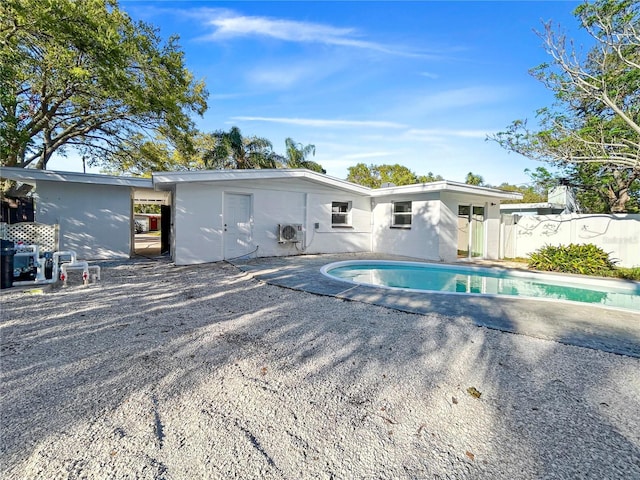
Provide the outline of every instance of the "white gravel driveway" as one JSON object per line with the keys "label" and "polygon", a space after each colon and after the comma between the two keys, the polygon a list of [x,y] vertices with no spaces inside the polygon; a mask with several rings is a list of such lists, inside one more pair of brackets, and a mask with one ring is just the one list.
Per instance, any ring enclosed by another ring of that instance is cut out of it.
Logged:
{"label": "white gravel driveway", "polygon": [[39,295],[5,291],[1,295],[0,477],[6,480],[43,479],[355,479],[422,479],[429,478],[516,479],[562,478],[625,479],[640,478],[640,359],[491,330],[442,314],[419,315],[266,285],[225,263],[178,268],[162,260],[105,264],[101,283],[87,287],[72,285]]}

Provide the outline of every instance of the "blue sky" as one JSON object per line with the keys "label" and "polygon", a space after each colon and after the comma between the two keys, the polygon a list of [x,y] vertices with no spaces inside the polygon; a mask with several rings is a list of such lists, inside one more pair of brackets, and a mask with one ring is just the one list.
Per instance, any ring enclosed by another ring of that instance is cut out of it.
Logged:
{"label": "blue sky", "polygon": [[[587,41],[572,12],[579,2],[551,1],[523,2],[456,1],[408,2],[237,2],[121,1],[120,6],[133,18],[158,26],[162,37],[178,34],[188,67],[197,78],[205,79],[210,94],[208,112],[196,121],[199,129],[209,132],[238,126],[244,135],[269,138],[277,152],[285,153],[285,138],[317,147],[314,160],[323,165],[329,175],[345,179],[348,167],[357,164],[403,164],[418,174],[434,173],[454,181],[463,181],[469,171],[480,175],[490,184],[530,182],[524,170],[543,165],[506,151],[484,138],[521,118],[534,119],[536,109],[552,104],[553,94],[527,73],[530,68],[549,60],[534,30],[542,30],[542,22],[552,20],[580,43]],[[82,170],[77,163],[50,163],[50,169]]]}

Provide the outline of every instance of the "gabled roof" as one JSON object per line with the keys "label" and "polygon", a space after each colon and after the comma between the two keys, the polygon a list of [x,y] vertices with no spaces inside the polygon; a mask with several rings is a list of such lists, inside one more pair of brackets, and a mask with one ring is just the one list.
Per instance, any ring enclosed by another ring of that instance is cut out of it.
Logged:
{"label": "gabled roof", "polygon": [[112,185],[125,186],[139,188],[153,188],[152,179],[146,178],[97,174],[90,174],[75,172],[65,172],[27,168],[3,167],[0,170],[0,176],[13,180],[33,185],[38,181],[48,181],[89,184]]}

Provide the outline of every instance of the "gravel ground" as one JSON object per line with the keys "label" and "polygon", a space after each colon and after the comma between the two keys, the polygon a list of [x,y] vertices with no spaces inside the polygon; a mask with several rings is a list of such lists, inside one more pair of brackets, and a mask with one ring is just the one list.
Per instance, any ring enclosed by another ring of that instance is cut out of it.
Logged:
{"label": "gravel ground", "polygon": [[279,479],[425,478],[522,479],[557,478],[640,479],[640,359],[632,358],[474,326],[463,319],[434,314],[419,315],[266,285],[226,263],[177,268],[164,260],[103,263],[103,281],[86,287],[76,284],[38,292],[3,291],[1,295],[1,479],[199,479],[256,478]]}

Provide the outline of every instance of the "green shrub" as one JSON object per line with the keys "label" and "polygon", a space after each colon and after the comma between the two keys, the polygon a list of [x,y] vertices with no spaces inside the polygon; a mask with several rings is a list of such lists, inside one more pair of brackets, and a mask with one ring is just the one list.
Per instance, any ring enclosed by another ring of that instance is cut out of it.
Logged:
{"label": "green shrub", "polygon": [[629,280],[640,281],[640,267],[627,268],[617,267],[613,275],[618,278]]}
{"label": "green shrub", "polygon": [[533,269],[545,271],[550,271],[588,275],[612,276],[615,269],[614,262],[609,258],[609,254],[593,244],[572,244],[568,245],[554,246],[548,245],[539,249],[530,255],[528,266]]}

